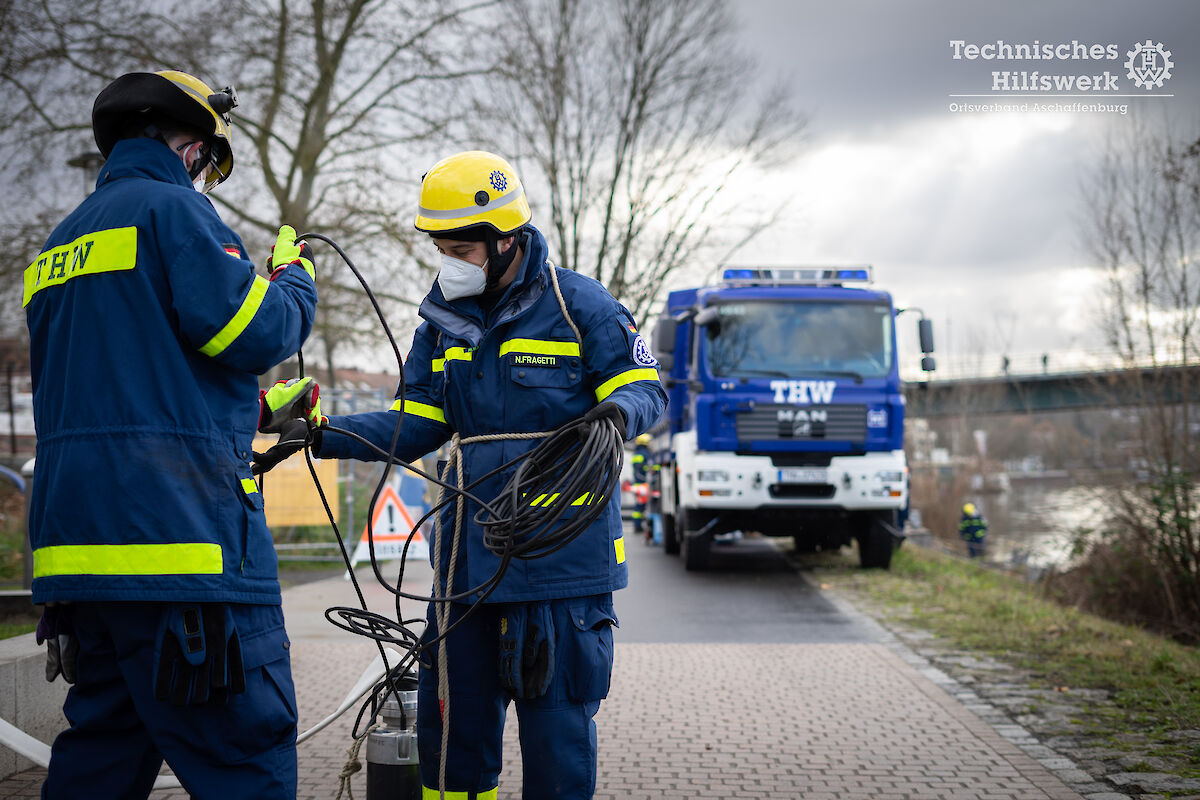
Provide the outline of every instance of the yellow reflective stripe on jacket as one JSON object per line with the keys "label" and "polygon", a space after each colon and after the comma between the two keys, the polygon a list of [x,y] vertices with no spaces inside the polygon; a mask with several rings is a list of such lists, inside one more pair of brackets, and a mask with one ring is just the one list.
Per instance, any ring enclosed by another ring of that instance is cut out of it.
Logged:
{"label": "yellow reflective stripe on jacket", "polygon": [[473,350],[461,347],[451,347],[446,350],[443,358],[438,358],[432,359],[431,368],[432,372],[444,372],[445,361],[452,361],[456,360],[467,361],[473,361]]}
{"label": "yellow reflective stripe on jacket", "polygon": [[253,494],[258,493],[259,490],[256,482],[251,478],[241,479],[241,484],[243,489],[246,494]]}
{"label": "yellow reflective stripe on jacket", "polygon": [[222,353],[244,331],[260,308],[270,283],[267,279],[256,275],[249,291],[240,308],[222,329],[204,345],[199,349],[202,354],[212,357]]}
{"label": "yellow reflective stripe on jacket", "polygon": [[[408,399],[403,400],[403,408],[404,412],[445,424],[446,420],[442,409],[432,405],[422,403]],[[389,409],[397,411],[401,410],[402,401],[398,399]]]}
{"label": "yellow reflective stripe on jacket", "polygon": [[540,355],[580,356],[580,348],[578,342],[568,342],[520,338],[508,339],[500,345],[499,356],[503,356],[510,352],[525,353]]}
{"label": "yellow reflective stripe on jacket", "polygon": [[625,562],[625,557],[624,536],[614,540],[614,546],[617,564],[621,564]]}
{"label": "yellow reflective stripe on jacket", "polygon": [[621,387],[637,381],[652,380],[657,382],[659,378],[657,370],[652,368],[637,368],[620,373],[607,381],[595,390],[596,401],[603,401],[614,391]]}
{"label": "yellow reflective stripe on jacket", "polygon": [[438,800],[444,796],[445,800],[469,800],[472,794],[479,800],[497,800],[498,796],[498,787],[487,791],[474,793],[463,791],[445,791],[443,795],[438,789],[422,786],[422,800]]}
{"label": "yellow reflective stripe on jacket", "polygon": [[174,575],[221,574],[223,569],[221,545],[213,543],[167,543],[163,544],[116,544],[62,545],[43,547],[34,551],[34,578],[65,575]]}
{"label": "yellow reflective stripe on jacket", "polygon": [[43,253],[24,271],[23,306],[27,306],[35,293],[49,287],[62,284],[78,275],[91,275],[114,271],[130,270],[135,268],[137,255],[137,228],[133,226],[94,232],[79,237],[70,243],[53,248]]}
{"label": "yellow reflective stripe on jacket", "polygon": [[[559,493],[554,493],[548,496],[544,494],[539,495],[531,501],[529,505],[535,507],[539,506],[548,507],[556,501],[560,495]],[[578,506],[587,504],[591,504],[603,501],[603,496],[589,493],[585,493],[571,502],[571,506]]]}

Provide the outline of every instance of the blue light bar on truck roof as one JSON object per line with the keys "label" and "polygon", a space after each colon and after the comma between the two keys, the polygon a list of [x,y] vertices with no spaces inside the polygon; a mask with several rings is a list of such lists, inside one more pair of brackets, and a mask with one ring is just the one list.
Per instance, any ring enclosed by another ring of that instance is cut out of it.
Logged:
{"label": "blue light bar on truck roof", "polygon": [[783,285],[838,285],[848,282],[861,282],[870,283],[872,279],[871,267],[867,265],[839,268],[755,268],[733,267],[724,270],[723,279],[727,285],[760,286]]}

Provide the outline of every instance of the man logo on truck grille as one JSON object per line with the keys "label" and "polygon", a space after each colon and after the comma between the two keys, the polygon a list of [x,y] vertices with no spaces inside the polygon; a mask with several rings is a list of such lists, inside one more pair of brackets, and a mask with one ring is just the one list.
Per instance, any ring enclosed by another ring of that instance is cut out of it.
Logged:
{"label": "man logo on truck grille", "polygon": [[778,435],[782,438],[794,438],[798,437],[815,438],[824,438],[828,415],[828,411],[812,409],[777,409],[776,416],[778,427]]}

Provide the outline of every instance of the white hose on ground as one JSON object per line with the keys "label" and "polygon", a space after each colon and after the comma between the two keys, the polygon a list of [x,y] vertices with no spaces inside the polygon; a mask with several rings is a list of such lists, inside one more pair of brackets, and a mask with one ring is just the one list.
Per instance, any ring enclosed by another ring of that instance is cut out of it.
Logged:
{"label": "white hose on ground", "polygon": [[[338,708],[325,718],[297,737],[298,745],[322,730],[359,702],[385,675],[382,657],[377,655],[359,678]],[[18,755],[27,759],[42,767],[48,767],[52,748],[0,717],[0,743]],[[182,788],[178,778],[172,775],[161,775],[155,780],[154,789]],[[390,657],[398,661],[401,656],[394,648],[385,648]]]}

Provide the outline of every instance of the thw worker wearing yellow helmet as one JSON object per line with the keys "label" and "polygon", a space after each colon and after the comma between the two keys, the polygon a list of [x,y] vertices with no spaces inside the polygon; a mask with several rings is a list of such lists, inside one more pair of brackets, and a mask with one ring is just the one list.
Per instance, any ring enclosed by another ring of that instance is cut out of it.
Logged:
{"label": "thw worker wearing yellow helmet", "polygon": [[[537,438],[512,439],[503,435],[551,431],[576,418],[610,418],[628,441],[651,427],[666,405],[655,362],[628,311],[596,281],[549,263],[547,241],[531,223],[530,208],[517,173],[502,157],[474,150],[440,160],[422,179],[415,224],[442,256],[442,269],[419,309],[422,319],[405,364],[404,418],[395,454],[410,461],[436,450],[453,437],[496,436],[496,440],[461,445],[465,483],[482,499],[496,498],[513,470],[492,471],[538,446]],[[430,604],[425,637],[450,629],[445,648],[429,648],[432,664],[419,674],[418,737],[424,797],[496,799],[501,766],[501,744],[507,706],[514,702],[520,725],[525,800],[591,798],[596,784],[596,732],[593,718],[609,689],[612,664],[613,591],[626,585],[628,577],[618,496],[601,497],[549,497],[543,502],[564,504],[564,515],[582,503],[604,502],[604,512],[567,545],[540,559],[515,560],[479,610],[463,618],[470,601]],[[476,504],[467,501],[456,562],[452,555],[455,503],[445,506],[434,543],[437,595],[464,593],[494,574],[501,559],[485,547]],[[393,410],[329,418],[331,425],[357,434],[388,452],[401,406],[399,396]],[[334,431],[317,431],[315,449],[322,458],[377,459],[369,448]],[[439,691],[439,674],[445,674],[447,689]],[[454,469],[444,479],[456,482]]]}
{"label": "thw worker wearing yellow helmet", "polygon": [[[250,468],[251,441],[257,426],[270,427],[278,409],[259,399],[258,376],[295,353],[309,335],[318,299],[311,256],[289,226],[280,230],[270,278],[258,275],[237,234],[223,223],[205,192],[229,178],[234,165],[229,113],[238,104],[232,88],[217,92],[191,74],[169,70],[121,75],[98,94],[91,114],[96,142],[106,160],[93,193],[57,227],[24,273],[23,303],[29,328],[37,454],[29,515],[33,562],[33,601],[45,607],[37,638],[48,643],[47,678],[61,674],[71,686],[63,708],[71,726],[54,741],[43,798],[146,798],[165,758],[192,798],[294,798],[296,793],[296,710],[273,544]],[[290,400],[302,413],[315,399],[311,393],[293,390]]]}
{"label": "thw worker wearing yellow helmet", "polygon": [[973,503],[967,502],[963,507],[959,527],[960,536],[967,545],[969,558],[983,557],[986,553],[986,537],[988,529],[987,523]]}

